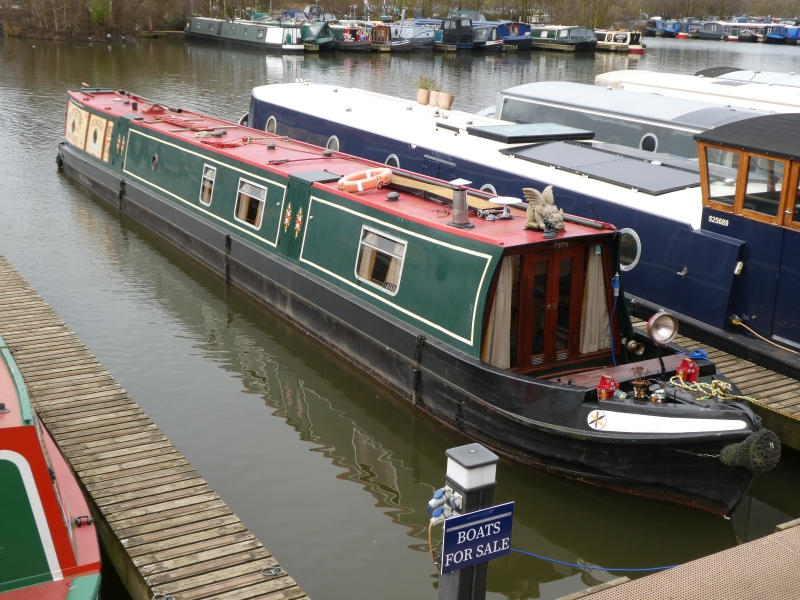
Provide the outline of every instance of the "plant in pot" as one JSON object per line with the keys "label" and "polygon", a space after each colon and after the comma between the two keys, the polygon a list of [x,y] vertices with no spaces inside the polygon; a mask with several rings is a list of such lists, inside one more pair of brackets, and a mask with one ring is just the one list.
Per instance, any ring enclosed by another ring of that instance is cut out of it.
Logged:
{"label": "plant in pot", "polygon": [[426,75],[419,75],[416,87],[417,87],[417,102],[422,105],[427,105],[430,100],[430,95],[431,91],[436,85],[434,78]]}
{"label": "plant in pot", "polygon": [[440,91],[438,95],[438,106],[445,110],[450,110],[454,100],[454,95],[444,92]]}
{"label": "plant in pot", "polygon": [[430,89],[429,104],[434,107],[439,107],[439,103],[440,89],[438,85],[434,84],[434,86]]}

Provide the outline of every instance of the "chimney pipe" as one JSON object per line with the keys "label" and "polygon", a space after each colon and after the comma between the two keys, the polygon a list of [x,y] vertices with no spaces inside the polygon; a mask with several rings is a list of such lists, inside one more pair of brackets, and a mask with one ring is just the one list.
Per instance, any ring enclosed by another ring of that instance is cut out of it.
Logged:
{"label": "chimney pipe", "polygon": [[452,220],[447,225],[463,229],[473,228],[474,226],[469,219],[469,208],[467,196],[467,190],[471,182],[464,179],[456,179],[450,182],[453,187],[453,195]]}

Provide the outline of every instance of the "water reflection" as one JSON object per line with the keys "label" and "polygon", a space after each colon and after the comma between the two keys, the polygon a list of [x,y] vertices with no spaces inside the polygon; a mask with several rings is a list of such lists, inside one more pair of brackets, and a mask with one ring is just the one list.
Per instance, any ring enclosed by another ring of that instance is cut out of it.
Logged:
{"label": "water reflection", "polygon": [[[427,499],[444,480],[444,450],[468,440],[436,423],[252,300],[233,289],[128,218],[56,173],[52,158],[63,127],[64,89],[86,82],[131,90],[234,120],[246,111],[251,86],[298,79],[361,87],[412,99],[417,74],[427,72],[457,95],[457,107],[472,110],[493,104],[496,91],[533,80],[558,79],[590,83],[600,71],[635,67],[686,72],[736,61],[741,67],[791,71],[797,49],[651,41],[651,50],[642,58],[599,53],[594,57],[571,57],[553,53],[522,55],[282,56],[175,41],[144,41],[135,45],[77,45],[0,39],[0,129],[0,178],[4,183],[0,214],[0,249],[63,317],[216,490],[312,596],[318,598],[433,598],[436,579],[427,551]],[[777,471],[759,478],[730,521],[679,506],[630,497],[501,460],[498,471],[498,501],[517,501],[514,546],[566,562],[635,567],[679,563],[770,533],[775,524],[800,515],[800,459],[788,451]],[[620,574],[583,571],[514,554],[490,565],[490,598],[557,598]],[[45,210],[32,210],[31,198],[44,199]]]}

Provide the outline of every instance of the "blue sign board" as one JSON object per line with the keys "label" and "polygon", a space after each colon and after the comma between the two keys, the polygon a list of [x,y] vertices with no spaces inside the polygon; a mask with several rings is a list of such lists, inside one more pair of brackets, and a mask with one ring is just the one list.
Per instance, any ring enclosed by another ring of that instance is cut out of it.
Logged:
{"label": "blue sign board", "polygon": [[510,554],[514,507],[514,502],[508,503],[449,518],[444,521],[444,541],[442,551],[442,564],[441,573],[444,574],[471,566]]}

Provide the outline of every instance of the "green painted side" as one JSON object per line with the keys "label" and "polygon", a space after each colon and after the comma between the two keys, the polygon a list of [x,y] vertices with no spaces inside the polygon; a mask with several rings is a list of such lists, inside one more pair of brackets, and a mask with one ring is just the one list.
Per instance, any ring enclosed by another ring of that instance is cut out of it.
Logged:
{"label": "green painted side", "polygon": [[15,464],[6,460],[0,460],[0,506],[3,514],[0,520],[0,548],[3,548],[5,558],[0,559],[0,592],[45,582],[52,581],[41,539],[36,525],[28,496],[20,472]]}
{"label": "green painted side", "polygon": [[[124,165],[121,175],[158,193],[162,196],[269,252],[278,254],[294,261],[302,268],[436,338],[474,357],[480,357],[483,315],[492,277],[499,264],[503,248],[453,234],[351,202],[326,191],[312,188],[302,175],[289,178],[272,174],[255,166],[219,158],[213,153],[141,128],[136,121],[121,119],[117,126],[122,133],[129,127]],[[356,278],[356,266],[363,225],[408,243],[399,287],[396,296]],[[239,183],[242,179],[266,187],[268,192],[261,227],[257,229],[234,218]],[[204,164],[217,168],[211,205],[206,208],[199,200]],[[304,224],[295,236],[296,217],[302,206]],[[284,217],[291,203],[291,218],[288,229],[284,231]],[[158,155],[158,167],[153,171],[151,158]]]}
{"label": "green painted side", "polygon": [[[501,249],[443,233],[367,207],[354,214],[351,205],[344,206],[338,196],[314,189],[305,239],[299,258],[304,267],[433,336],[474,355],[482,323],[484,290],[488,288],[492,274],[499,260]],[[356,278],[355,274],[362,229],[364,225],[390,237],[408,242],[400,284],[395,296]]]}
{"label": "green painted side", "polygon": [[[264,248],[270,250],[275,247],[287,180],[264,172],[243,163],[231,164],[218,160],[215,155],[202,153],[193,148],[176,144],[173,140],[166,141],[160,136],[138,130],[134,121],[131,126],[123,174],[158,191],[184,207]],[[257,229],[234,218],[235,204],[239,183],[241,179],[266,187],[268,191],[261,226]],[[207,207],[201,204],[199,200],[203,168],[206,164],[217,169],[211,205]],[[158,167],[154,172],[151,163],[153,155],[158,155]]]}
{"label": "green painted side", "polygon": [[17,365],[11,353],[2,337],[0,335],[0,355],[6,368],[11,375],[14,382],[20,407],[20,414],[23,425],[33,425],[33,416],[27,388]]}
{"label": "green painted side", "polygon": [[101,574],[96,574],[76,578],[72,581],[69,591],[65,600],[96,600],[99,594],[101,582]]}

